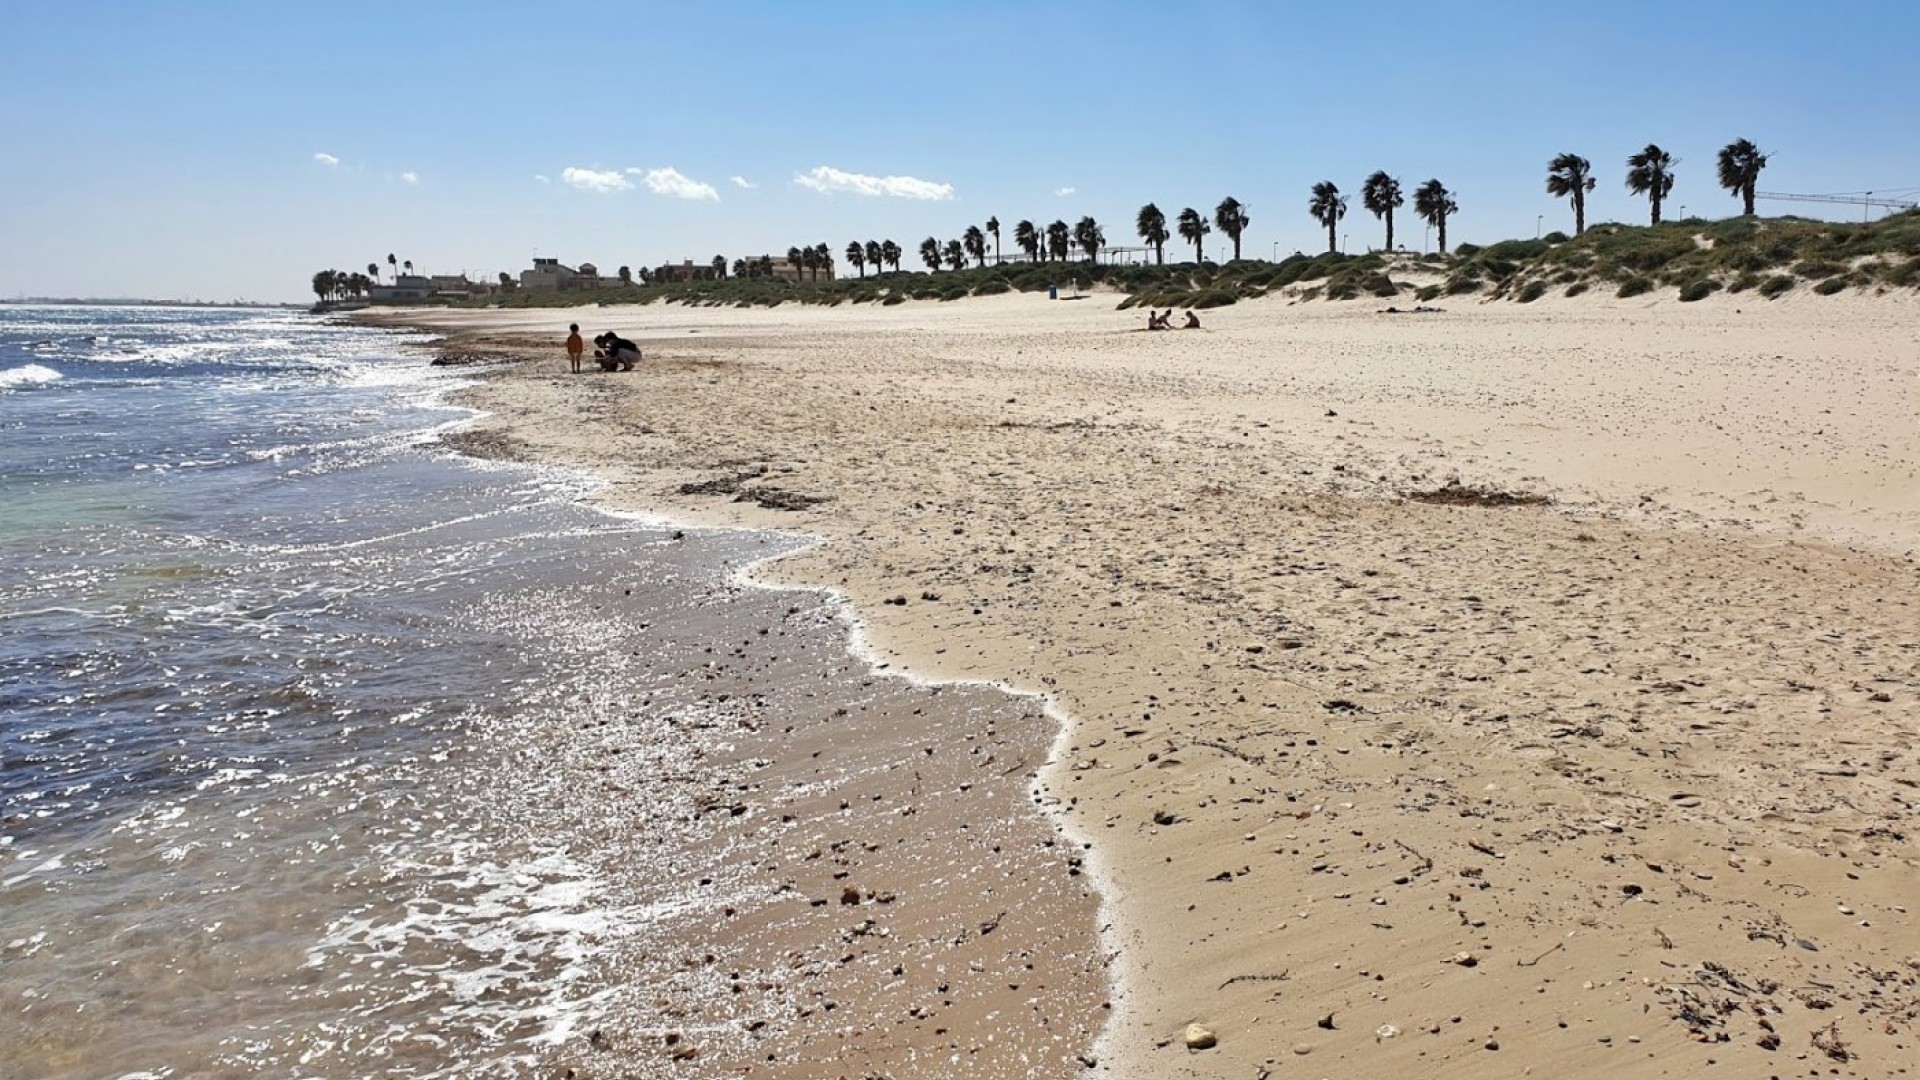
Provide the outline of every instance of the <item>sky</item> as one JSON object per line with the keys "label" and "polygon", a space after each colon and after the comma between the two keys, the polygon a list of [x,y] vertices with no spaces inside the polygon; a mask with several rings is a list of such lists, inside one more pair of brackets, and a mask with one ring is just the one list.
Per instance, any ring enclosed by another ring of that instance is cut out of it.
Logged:
{"label": "sky", "polygon": [[[1713,182],[1717,149],[1744,136],[1772,155],[1761,191],[1920,193],[1920,126],[1912,70],[1920,7],[1909,0],[1784,2],[1447,3],[1142,2],[750,0],[319,5],[279,2],[21,0],[7,5],[0,40],[0,294],[302,301],[317,269],[364,270],[392,253],[426,273],[518,274],[536,255],[615,269],[892,238],[907,251],[998,217],[1008,251],[1015,222],[1097,218],[1111,244],[1135,244],[1134,217],[1151,200],[1169,217],[1234,196],[1250,209],[1245,257],[1323,250],[1326,236],[1305,210],[1312,184],[1329,179],[1354,198],[1341,235],[1349,251],[1382,244],[1384,226],[1358,205],[1363,179],[1382,168],[1412,188],[1439,177],[1460,203],[1448,240],[1483,242],[1572,227],[1571,207],[1544,192],[1546,161],[1564,151],[1590,158],[1599,181],[1587,220],[1646,221],[1647,203],[1624,189],[1625,157],[1652,141],[1680,159],[1667,217],[1734,215],[1740,204]],[[1396,218],[1403,247],[1433,242],[1408,205]],[[1760,212],[1857,217],[1860,211],[1763,202]],[[1218,233],[1206,239],[1209,259],[1231,254]]]}

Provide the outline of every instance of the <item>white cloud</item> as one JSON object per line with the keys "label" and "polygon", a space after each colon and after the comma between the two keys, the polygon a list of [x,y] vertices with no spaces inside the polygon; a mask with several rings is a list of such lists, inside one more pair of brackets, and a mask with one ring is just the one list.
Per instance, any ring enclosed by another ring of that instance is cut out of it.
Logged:
{"label": "white cloud", "polygon": [[652,193],[664,196],[695,201],[719,201],[718,193],[711,185],[690,179],[671,167],[649,170],[644,175],[644,183]]}
{"label": "white cloud", "polygon": [[867,197],[894,197],[933,201],[944,201],[954,199],[953,185],[906,176],[873,176],[846,172],[829,166],[819,166],[807,173],[794,176],[794,183],[823,193],[848,192]]}
{"label": "white cloud", "polygon": [[542,184],[550,184],[550,178],[542,174],[534,174],[534,180]]}
{"label": "white cloud", "polygon": [[754,189],[760,186],[749,181],[742,176],[736,175],[730,178],[732,183],[737,187],[743,189]]}
{"label": "white cloud", "polygon": [[417,173],[410,171],[406,171],[399,175],[400,182],[410,185],[416,185],[420,182]]}
{"label": "white cloud", "polygon": [[631,183],[617,171],[600,171],[571,167],[564,168],[561,176],[562,182],[577,189],[598,194],[609,194],[631,188]]}
{"label": "white cloud", "polygon": [[316,152],[313,156],[313,160],[318,163],[328,167],[334,167],[339,165],[340,159],[330,153],[322,152]]}
{"label": "white cloud", "polygon": [[1054,195],[1062,197],[1072,196],[1076,192],[1076,188],[1072,186],[1065,186],[1055,190]]}

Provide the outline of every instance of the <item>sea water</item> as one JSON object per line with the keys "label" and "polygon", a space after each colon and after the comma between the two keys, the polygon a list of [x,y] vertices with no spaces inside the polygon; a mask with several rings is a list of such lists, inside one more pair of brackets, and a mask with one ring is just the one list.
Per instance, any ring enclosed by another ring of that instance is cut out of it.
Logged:
{"label": "sea water", "polygon": [[[656,667],[608,662],[609,643],[644,640],[650,626],[725,619],[725,565],[770,552],[768,537],[718,533],[696,538],[582,509],[583,477],[459,460],[436,437],[467,417],[441,403],[460,378],[397,336],[282,311],[0,306],[0,1080],[214,1076],[540,1076],[555,1047],[576,1045],[619,985],[604,969],[609,946],[644,929],[672,897],[612,889],[580,830],[542,816],[562,804],[515,755],[531,725],[566,726],[641,696],[671,694]],[[688,771],[685,745],[667,739],[647,749],[661,775]],[[623,589],[587,571],[617,564]]]}

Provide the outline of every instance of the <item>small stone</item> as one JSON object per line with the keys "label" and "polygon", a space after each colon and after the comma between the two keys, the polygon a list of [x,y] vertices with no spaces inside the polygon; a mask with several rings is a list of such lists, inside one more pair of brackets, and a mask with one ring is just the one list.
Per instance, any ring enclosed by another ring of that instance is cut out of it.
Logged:
{"label": "small stone", "polygon": [[1474,953],[1462,951],[1456,953],[1450,958],[1450,962],[1456,965],[1469,968],[1477,966],[1478,960]]}
{"label": "small stone", "polygon": [[1336,1026],[1335,1023],[1335,1017],[1333,1013],[1329,1013],[1317,1021],[1317,1026],[1326,1030],[1334,1030]]}
{"label": "small stone", "polygon": [[1394,1025],[1390,1024],[1384,1024],[1375,1031],[1377,1039],[1383,1040],[1395,1038],[1400,1034],[1400,1029]]}
{"label": "small stone", "polygon": [[1496,1039],[1488,1038],[1483,1045],[1483,1048],[1489,1051],[1499,1051],[1500,1045]]}
{"label": "small stone", "polygon": [[1304,1043],[1298,1043],[1292,1048],[1292,1052],[1296,1055],[1303,1056],[1310,1054],[1314,1048],[1310,1044]]}
{"label": "small stone", "polygon": [[1849,916],[1855,914],[1854,909],[1845,904],[1839,904],[1837,909],[1840,914]]}
{"label": "small stone", "polygon": [[1203,1050],[1215,1047],[1218,1042],[1215,1032],[1197,1023],[1190,1023],[1185,1030],[1184,1038],[1187,1048],[1191,1050]]}
{"label": "small stone", "polygon": [[861,902],[861,895],[858,889],[851,886],[843,888],[840,898],[840,903],[844,905],[859,905]]}

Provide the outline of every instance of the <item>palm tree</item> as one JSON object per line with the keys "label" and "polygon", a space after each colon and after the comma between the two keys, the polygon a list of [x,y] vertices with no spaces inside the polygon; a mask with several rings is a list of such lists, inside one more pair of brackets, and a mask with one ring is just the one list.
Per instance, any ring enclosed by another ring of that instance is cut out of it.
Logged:
{"label": "palm tree", "polygon": [[1576,236],[1584,233],[1585,195],[1595,189],[1596,181],[1592,175],[1590,161],[1576,154],[1563,153],[1550,160],[1546,186],[1547,193],[1555,197],[1571,197],[1576,220]]}
{"label": "palm tree", "polygon": [[1022,249],[1030,262],[1038,262],[1041,245],[1041,234],[1030,220],[1022,220],[1015,225],[1014,234],[1016,245]]}
{"label": "palm tree", "polygon": [[727,272],[727,261],[723,255],[716,255],[709,261],[716,279],[724,279]]}
{"label": "palm tree", "polygon": [[1148,203],[1139,210],[1136,220],[1136,231],[1141,238],[1155,249],[1156,257],[1156,265],[1164,265],[1164,244],[1170,237],[1163,212],[1154,203]]}
{"label": "palm tree", "polygon": [[1436,178],[1428,181],[1417,188],[1414,194],[1415,213],[1429,224],[1438,229],[1438,250],[1443,255],[1447,251],[1446,228],[1447,218],[1459,209],[1452,193]]}
{"label": "palm tree", "polygon": [[829,281],[833,280],[834,264],[829,246],[823,241],[814,246],[813,250],[815,255],[816,279],[818,270],[825,270],[829,276]]}
{"label": "palm tree", "polygon": [[817,252],[811,245],[800,249],[802,265],[808,273],[809,282],[817,282],[819,259]]}
{"label": "palm tree", "polygon": [[617,271],[617,277],[623,283],[630,283],[632,279],[632,272],[630,267],[626,265],[621,265]]}
{"label": "palm tree", "polygon": [[848,244],[846,251],[847,261],[859,270],[860,276],[864,278],[864,270],[866,262],[865,249],[861,242],[853,241]]}
{"label": "palm tree", "polygon": [[883,260],[893,271],[898,272],[903,251],[895,242],[890,239],[881,244]]}
{"label": "palm tree", "polygon": [[1671,191],[1675,179],[1672,169],[1678,162],[1655,144],[1651,144],[1626,160],[1629,167],[1626,181],[1628,189],[1635,195],[1645,194],[1649,197],[1651,206],[1651,224],[1656,225],[1661,222],[1661,204]]}
{"label": "palm tree", "polygon": [[1743,215],[1752,217],[1755,213],[1755,188],[1759,173],[1767,164],[1768,156],[1761,153],[1756,145],[1747,139],[1741,138],[1721,149],[1718,155],[1718,182],[1723,188],[1743,199]]}
{"label": "palm tree", "polygon": [[378,275],[378,266],[377,262],[370,262],[367,267],[367,273],[369,277],[377,281]]}
{"label": "palm tree", "polygon": [[744,278],[749,276],[752,272],[750,265],[745,258],[737,258],[734,262],[732,268],[732,273],[735,278]]}
{"label": "palm tree", "polygon": [[402,263],[402,265],[408,275],[412,275],[413,271],[413,264],[411,260],[407,260]]}
{"label": "palm tree", "polygon": [[1177,220],[1177,231],[1182,238],[1194,245],[1196,262],[1204,262],[1202,243],[1203,239],[1211,230],[1205,218],[1191,207],[1182,210]]}
{"label": "palm tree", "polygon": [[976,260],[978,267],[984,267],[986,238],[981,229],[975,226],[969,226],[962,237],[965,251]]}
{"label": "palm tree", "polygon": [[1069,252],[1070,232],[1064,221],[1057,220],[1046,228],[1047,249],[1050,258],[1065,261]]}
{"label": "palm tree", "polygon": [[324,270],[315,273],[312,278],[311,285],[313,290],[320,301],[325,301],[334,286],[334,271]]}
{"label": "palm tree", "polygon": [[1313,185],[1309,208],[1310,215],[1328,230],[1329,244],[1328,253],[1337,252],[1337,226],[1347,211],[1346,198],[1341,195],[1336,185],[1330,181],[1323,181]]}
{"label": "palm tree", "polygon": [[867,263],[874,266],[877,274],[883,271],[884,255],[880,242],[870,240],[865,243],[864,255]]}
{"label": "palm tree", "polygon": [[952,270],[957,271],[965,268],[968,255],[966,248],[962,241],[957,239],[950,239],[944,247],[943,254],[946,262]]}
{"label": "palm tree", "polygon": [[941,264],[941,250],[939,242],[934,237],[928,237],[921,242],[919,249],[920,256],[931,272],[937,272]]}
{"label": "palm tree", "polygon": [[1083,216],[1075,226],[1073,235],[1075,243],[1085,252],[1090,263],[1097,261],[1098,252],[1105,244],[1104,234],[1095,219],[1090,216]]}
{"label": "palm tree", "polygon": [[1386,227],[1385,251],[1394,251],[1394,231],[1393,210],[1405,204],[1399,181],[1380,169],[1366,179],[1362,192],[1363,204],[1367,210],[1384,219]]}
{"label": "palm tree", "polygon": [[800,280],[805,261],[802,249],[796,246],[790,246],[786,255],[788,263],[794,269],[794,279],[796,283]]}
{"label": "palm tree", "polygon": [[398,273],[396,257],[393,253],[389,253],[386,258],[386,261],[392,269],[392,275],[396,277]]}
{"label": "palm tree", "polygon": [[996,266],[1002,262],[1000,245],[1001,237],[1001,227],[996,215],[995,217],[990,217],[985,227],[987,232],[992,235],[994,242],[994,250]]}
{"label": "palm tree", "polygon": [[1222,232],[1229,237],[1233,244],[1234,253],[1233,257],[1237,262],[1241,257],[1241,235],[1251,222],[1245,206],[1232,197],[1227,197],[1216,208],[1214,221]]}

